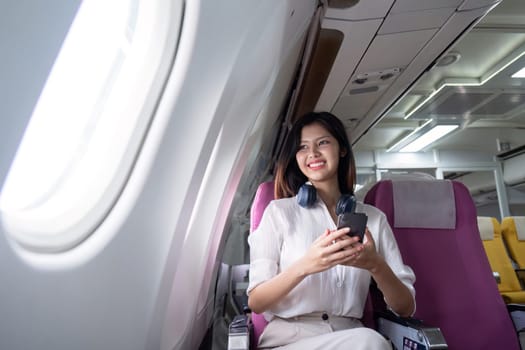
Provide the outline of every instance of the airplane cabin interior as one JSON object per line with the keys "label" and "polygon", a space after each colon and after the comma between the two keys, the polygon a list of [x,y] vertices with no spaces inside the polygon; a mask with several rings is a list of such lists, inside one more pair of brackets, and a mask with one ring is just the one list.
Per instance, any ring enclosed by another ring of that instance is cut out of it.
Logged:
{"label": "airplane cabin interior", "polygon": [[170,0],[73,1],[63,2],[11,1],[0,5],[0,99],[0,186],[0,349],[174,349],[227,350],[254,349],[268,319],[249,310],[247,300],[250,254],[247,240],[273,196],[275,164],[293,122],[307,111],[328,111],[342,119],[355,155],[357,180],[354,197],[385,212],[404,261],[416,271],[416,313],[404,319],[390,311],[372,282],[362,321],[380,332],[398,349],[525,349],[525,14],[523,0],[269,0],[262,1]]}

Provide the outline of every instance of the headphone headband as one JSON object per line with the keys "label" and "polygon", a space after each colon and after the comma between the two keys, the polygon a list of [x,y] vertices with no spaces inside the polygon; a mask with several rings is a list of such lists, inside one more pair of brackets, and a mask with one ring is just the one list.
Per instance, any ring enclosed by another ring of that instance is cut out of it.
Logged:
{"label": "headphone headband", "polygon": [[[311,208],[315,203],[317,199],[317,193],[315,187],[309,182],[307,182],[301,186],[297,194],[297,201],[300,206],[304,208]],[[356,200],[354,195],[350,194],[343,194],[339,199],[336,206],[336,215],[339,215],[343,213],[350,213],[355,211],[356,204]]]}

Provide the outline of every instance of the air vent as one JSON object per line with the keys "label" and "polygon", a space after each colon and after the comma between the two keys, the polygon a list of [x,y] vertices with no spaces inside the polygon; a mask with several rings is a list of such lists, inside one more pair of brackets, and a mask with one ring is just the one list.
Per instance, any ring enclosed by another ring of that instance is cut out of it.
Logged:
{"label": "air vent", "polygon": [[400,68],[391,68],[388,69],[377,71],[361,73],[356,76],[352,81],[353,84],[362,85],[369,83],[380,82],[390,82],[393,78],[397,76],[401,73],[402,69]]}

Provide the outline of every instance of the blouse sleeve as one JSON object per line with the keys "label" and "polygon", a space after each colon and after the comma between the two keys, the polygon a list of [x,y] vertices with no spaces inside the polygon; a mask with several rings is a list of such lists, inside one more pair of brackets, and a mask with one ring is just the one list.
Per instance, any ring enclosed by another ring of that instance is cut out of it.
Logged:
{"label": "blouse sleeve", "polygon": [[409,266],[404,264],[396,241],[391,228],[382,212],[380,216],[381,243],[378,248],[379,252],[383,257],[394,273],[399,279],[409,290],[415,302],[415,290],[414,285],[416,277],[413,271]]}
{"label": "blouse sleeve", "polygon": [[278,214],[272,201],[264,211],[261,221],[257,229],[249,235],[248,240],[250,248],[250,258],[249,285],[247,289],[247,293],[263,282],[270,279],[276,275],[278,271],[280,256],[280,250],[282,243],[282,236],[278,230]]}

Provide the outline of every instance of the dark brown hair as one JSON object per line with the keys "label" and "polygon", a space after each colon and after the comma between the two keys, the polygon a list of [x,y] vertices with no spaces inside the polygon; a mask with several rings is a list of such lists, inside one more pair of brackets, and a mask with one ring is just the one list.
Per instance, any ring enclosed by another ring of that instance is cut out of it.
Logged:
{"label": "dark brown hair", "polygon": [[343,194],[348,193],[353,195],[356,179],[355,160],[345,128],[342,122],[335,116],[328,112],[310,112],[297,119],[287,136],[282,150],[277,161],[276,168],[274,194],[276,199],[290,197],[296,195],[300,187],[308,180],[304,174],[300,170],[296,160],[296,154],[300,146],[302,129],[306,126],[311,124],[318,123],[328,131],[337,141],[342,151],[346,151],[344,156],[340,160],[338,168],[338,180],[340,192]]}

